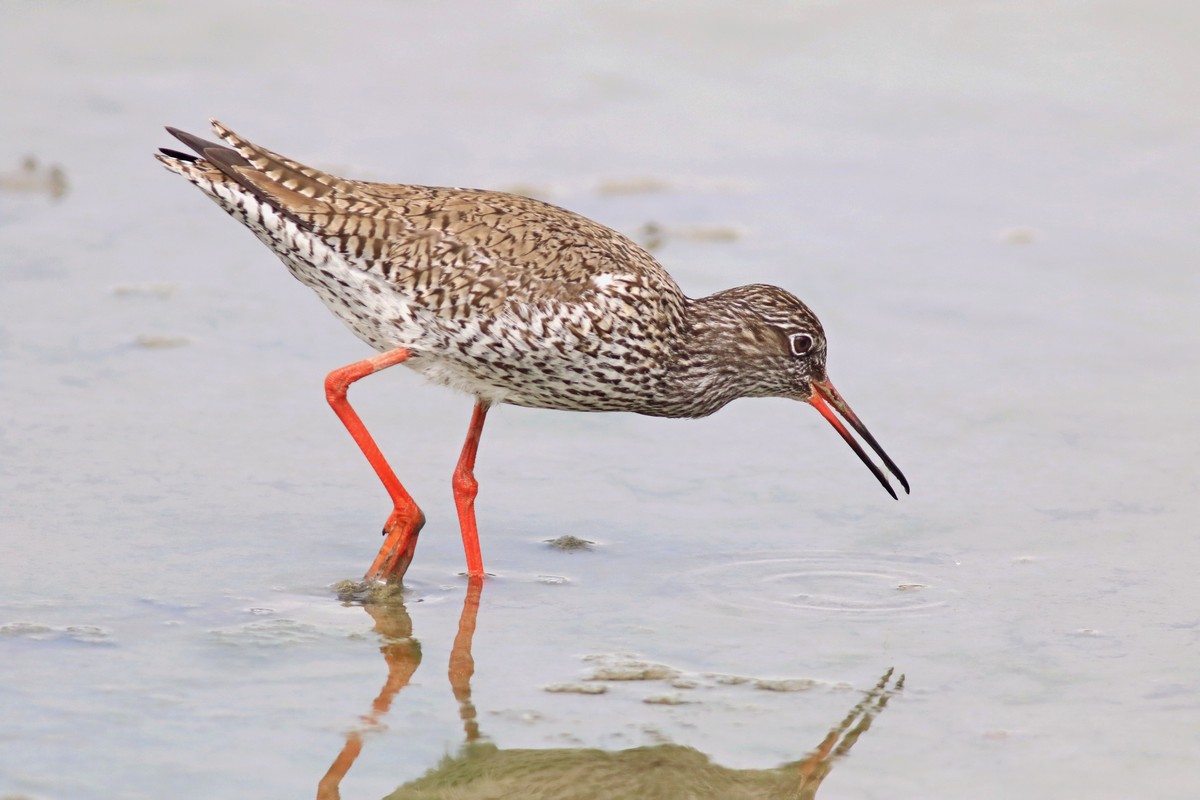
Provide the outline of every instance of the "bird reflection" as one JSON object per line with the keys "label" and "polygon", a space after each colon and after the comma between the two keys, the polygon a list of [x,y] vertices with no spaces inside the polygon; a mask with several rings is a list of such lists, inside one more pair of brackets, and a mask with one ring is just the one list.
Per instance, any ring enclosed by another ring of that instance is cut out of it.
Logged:
{"label": "bird reflection", "polygon": [[[422,777],[400,787],[384,800],[464,800],[505,797],[553,800],[638,797],[803,800],[812,799],[838,759],[846,755],[905,683],[889,669],[804,758],[771,769],[751,770],[730,769],[713,763],[696,749],[670,743],[613,751],[586,748],[502,749],[482,738],[469,685],[475,669],[471,648],[480,603],[482,580],[470,580],[449,662],[449,680],[464,727],[465,742],[455,757],[448,757]],[[412,621],[397,592],[392,599],[365,602],[362,607],[371,615],[382,642],[380,650],[388,666],[388,677],[360,726],[348,734],[343,747],[318,785],[317,800],[340,800],[339,784],[361,752],[364,734],[379,727],[397,694],[407,685],[421,661],[420,645],[412,636]]]}

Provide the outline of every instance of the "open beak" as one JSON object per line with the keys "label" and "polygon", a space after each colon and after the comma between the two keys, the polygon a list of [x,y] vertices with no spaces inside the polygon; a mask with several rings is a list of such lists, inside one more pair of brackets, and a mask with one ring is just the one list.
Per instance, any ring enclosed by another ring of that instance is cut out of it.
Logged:
{"label": "open beak", "polygon": [[883,471],[875,464],[834,413],[834,408],[845,420],[874,451],[903,487],[906,493],[910,492],[908,482],[893,461],[885,452],[829,381],[812,382],[813,393],[807,401],[818,410],[838,432],[892,497],[898,499],[897,495]]}

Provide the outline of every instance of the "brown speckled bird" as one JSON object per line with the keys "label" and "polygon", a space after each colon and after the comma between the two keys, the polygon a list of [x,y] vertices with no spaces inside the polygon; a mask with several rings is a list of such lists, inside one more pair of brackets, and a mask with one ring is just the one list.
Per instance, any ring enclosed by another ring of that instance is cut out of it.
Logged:
{"label": "brown speckled bird", "polygon": [[572,212],[526,197],[491,191],[373,183],[340,178],[298,163],[255,145],[213,120],[220,145],[170,127],[166,129],[197,155],[165,148],[156,156],[167,168],[187,178],[274,251],[297,279],[309,286],[352,331],[381,354],[331,372],[326,381],[327,398],[378,474],[395,504],[384,530],[385,542],[365,578],[397,581],[409,566],[424,516],[397,478],[345,397],[350,382],[401,362],[433,381],[473,395],[477,403],[452,484],[471,578],[484,575],[474,512],[474,462],[486,411],[495,404],[578,411],[625,411],[661,417],[703,418],[739,397],[786,397],[811,403],[834,427],[894,498],[889,481],[832,411],[836,409],[878,455],[907,492],[907,480],[830,383],[825,372],[826,340],[820,322],[804,303],[782,289],[767,285],[742,286],[697,299],[688,298],[651,254],[621,234]]}

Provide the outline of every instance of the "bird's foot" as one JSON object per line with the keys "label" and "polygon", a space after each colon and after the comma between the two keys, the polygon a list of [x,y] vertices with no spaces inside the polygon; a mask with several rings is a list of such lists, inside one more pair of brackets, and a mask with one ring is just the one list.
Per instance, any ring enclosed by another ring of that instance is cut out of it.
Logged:
{"label": "bird's foot", "polygon": [[405,508],[396,508],[389,517],[383,529],[384,542],[372,565],[363,578],[367,581],[381,581],[389,583],[397,583],[401,581],[413,558],[419,532],[425,523],[424,514],[415,505]]}

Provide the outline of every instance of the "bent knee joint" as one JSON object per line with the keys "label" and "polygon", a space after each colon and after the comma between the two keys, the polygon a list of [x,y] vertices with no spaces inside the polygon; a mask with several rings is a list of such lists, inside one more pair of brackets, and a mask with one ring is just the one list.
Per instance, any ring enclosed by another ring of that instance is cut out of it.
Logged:
{"label": "bent knee joint", "polygon": [[465,472],[455,472],[452,481],[455,496],[473,498],[478,494],[478,482],[473,474]]}
{"label": "bent knee joint", "polygon": [[339,372],[335,371],[327,376],[325,382],[325,387],[326,399],[331,403],[344,398],[346,394],[351,381],[345,376]]}

